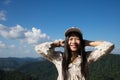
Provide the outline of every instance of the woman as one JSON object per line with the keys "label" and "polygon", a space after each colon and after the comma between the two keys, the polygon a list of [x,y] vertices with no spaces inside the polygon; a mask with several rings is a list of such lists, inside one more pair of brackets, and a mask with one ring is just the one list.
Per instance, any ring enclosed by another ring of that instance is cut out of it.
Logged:
{"label": "woman", "polygon": [[[52,42],[46,42],[36,46],[35,49],[37,52],[46,58],[54,64],[55,64],[56,67],[58,71],[58,76],[57,80],[89,80],[89,71],[91,64],[99,59],[104,55],[109,53],[113,50],[114,46],[113,43],[112,43],[105,41],[94,41],[84,40],[82,34],[82,32],[77,28],[73,27],[69,29],[65,32],[65,40],[56,41]],[[96,50],[87,52],[85,50],[85,46],[89,46],[97,48]],[[59,51],[55,51],[56,46],[57,47],[62,47],[64,48],[64,52]]]}

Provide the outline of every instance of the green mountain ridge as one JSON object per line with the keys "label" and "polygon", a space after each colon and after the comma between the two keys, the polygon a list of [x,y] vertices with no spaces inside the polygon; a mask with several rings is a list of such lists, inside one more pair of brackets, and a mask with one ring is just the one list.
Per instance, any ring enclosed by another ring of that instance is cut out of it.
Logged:
{"label": "green mountain ridge", "polygon": [[[29,62],[23,61],[23,63],[22,64],[16,64],[18,62],[16,61],[16,63],[13,63],[13,65],[12,65],[14,67],[14,66],[17,66],[17,67],[13,68],[14,70],[13,71],[10,70],[10,71],[8,70],[8,71],[5,71],[2,69],[7,66],[2,66],[2,68],[0,67],[0,69],[3,71],[0,71],[1,72],[4,71],[4,74],[6,72],[6,75],[4,75],[4,77],[9,77],[10,79],[7,80],[15,80],[12,76],[12,75],[16,73],[17,74],[17,72],[20,73],[20,75],[16,75],[16,76],[21,76],[21,78],[23,77],[24,78],[25,77],[26,79],[24,79],[24,80],[30,80],[31,79],[31,80],[57,80],[57,75],[58,75],[57,71],[55,67],[54,64],[51,63],[52,63],[46,60],[39,60],[39,59],[36,59],[35,60],[33,59],[33,60],[27,60]],[[92,67],[91,67],[91,71],[90,71],[90,80],[120,80],[120,68],[119,67],[120,67],[120,62],[119,61],[120,61],[120,55],[119,54],[110,54],[110,55],[107,55],[100,59],[100,60],[97,61],[97,62],[93,63]],[[0,80],[5,80],[5,79],[2,79],[3,76],[2,77],[0,76]],[[8,75],[7,73],[11,72],[11,76],[10,76],[10,73],[9,76]],[[0,66],[1,66],[2,64],[1,64],[2,63],[0,58]],[[12,68],[9,63],[8,67]],[[16,79],[16,80],[23,80],[23,79]],[[3,75],[2,73],[0,73],[0,75]],[[10,60],[8,61],[8,64]],[[14,72],[13,74],[12,72]],[[11,79],[10,77],[12,77]],[[4,65],[5,65],[5,62]],[[17,77],[20,78],[20,77]],[[23,75],[25,75],[23,76]],[[28,79],[28,78],[30,78]],[[13,61],[14,62],[14,61]],[[19,62],[19,61],[18,61]],[[18,65],[18,66],[17,65]],[[22,73],[23,73],[23,74]],[[21,76],[22,75],[22,76]]]}

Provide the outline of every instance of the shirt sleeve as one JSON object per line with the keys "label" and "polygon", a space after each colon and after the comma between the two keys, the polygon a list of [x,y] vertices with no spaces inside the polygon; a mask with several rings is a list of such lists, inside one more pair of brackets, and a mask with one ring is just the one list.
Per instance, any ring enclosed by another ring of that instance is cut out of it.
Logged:
{"label": "shirt sleeve", "polygon": [[95,47],[97,49],[93,51],[89,54],[87,61],[88,60],[89,63],[97,61],[99,59],[104,55],[109,53],[113,50],[114,46],[114,44],[110,42],[104,41],[103,44],[100,45]]}
{"label": "shirt sleeve", "polygon": [[54,51],[54,48],[51,47],[51,44],[54,42],[46,42],[35,46],[35,51],[39,54],[43,56],[45,58],[52,62],[56,59],[56,60],[60,60],[62,55],[60,51]]}

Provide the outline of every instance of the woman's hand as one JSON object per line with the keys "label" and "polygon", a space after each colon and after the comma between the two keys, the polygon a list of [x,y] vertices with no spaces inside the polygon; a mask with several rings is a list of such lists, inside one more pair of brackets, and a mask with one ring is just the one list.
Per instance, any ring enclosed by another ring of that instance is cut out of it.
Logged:
{"label": "woman's hand", "polygon": [[51,45],[53,47],[64,47],[64,45],[65,41],[63,40],[56,40],[58,41],[54,41]]}
{"label": "woman's hand", "polygon": [[59,41],[60,47],[64,47],[65,43],[65,41],[63,40],[61,40]]}

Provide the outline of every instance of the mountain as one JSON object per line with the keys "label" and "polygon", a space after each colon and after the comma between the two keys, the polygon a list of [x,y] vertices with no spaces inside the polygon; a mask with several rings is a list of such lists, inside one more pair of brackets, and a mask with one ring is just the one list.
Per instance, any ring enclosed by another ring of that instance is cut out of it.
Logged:
{"label": "mountain", "polygon": [[90,79],[91,80],[120,80],[120,55],[118,54],[109,54],[111,55],[107,55],[105,56],[101,59],[93,64],[91,68]]}
{"label": "mountain", "polygon": [[[0,58],[0,62],[1,66],[0,64],[0,69],[7,70],[14,70],[23,65],[24,64],[25,64],[38,61],[39,60],[41,60],[38,58],[17,58],[13,57],[9,57],[7,58]],[[42,57],[41,59],[42,60]]]}
{"label": "mountain", "polygon": [[57,76],[57,71],[54,65],[50,62],[46,60],[42,61],[40,61],[27,64],[24,65],[19,68],[18,71],[20,71],[29,75],[32,75],[32,77],[37,78],[39,79],[37,80],[56,80]]}
{"label": "mountain", "polygon": [[[54,65],[50,62],[44,59],[40,60],[37,58],[32,58],[34,59],[30,58],[31,59],[27,58],[23,58],[22,60],[18,58],[4,58],[0,59],[0,66],[4,64],[6,66],[2,66],[2,68],[0,68],[2,71],[6,72],[6,75],[2,76],[3,77],[7,76],[8,77],[11,79],[9,80],[14,80],[12,76],[19,73],[21,75],[15,75],[19,77],[20,76],[24,78],[25,77],[26,79],[24,80],[30,80],[30,79],[34,80],[55,80],[57,79],[57,75],[58,75],[57,71]],[[116,54],[109,54],[111,55],[107,55],[102,58],[96,62],[94,63],[93,64],[90,71],[90,80],[120,80],[120,61],[119,63],[120,59],[120,55]],[[13,71],[9,70],[5,71],[4,68],[6,68],[6,67],[14,69]],[[7,72],[8,73],[10,72],[9,76],[8,76]],[[1,76],[4,73],[0,73]],[[4,80],[6,79],[1,79],[0,77],[0,80]],[[23,80],[24,79],[20,79],[18,80]],[[5,61],[5,63],[3,62],[1,61]],[[12,66],[9,65],[11,64]],[[29,79],[27,78],[31,78]],[[17,80],[19,79],[15,79]],[[24,75],[26,76],[23,76]]]}
{"label": "mountain", "polygon": [[0,80],[38,80],[36,77],[36,79],[30,76],[31,75],[26,75],[26,74],[19,71],[6,71],[0,70]]}

